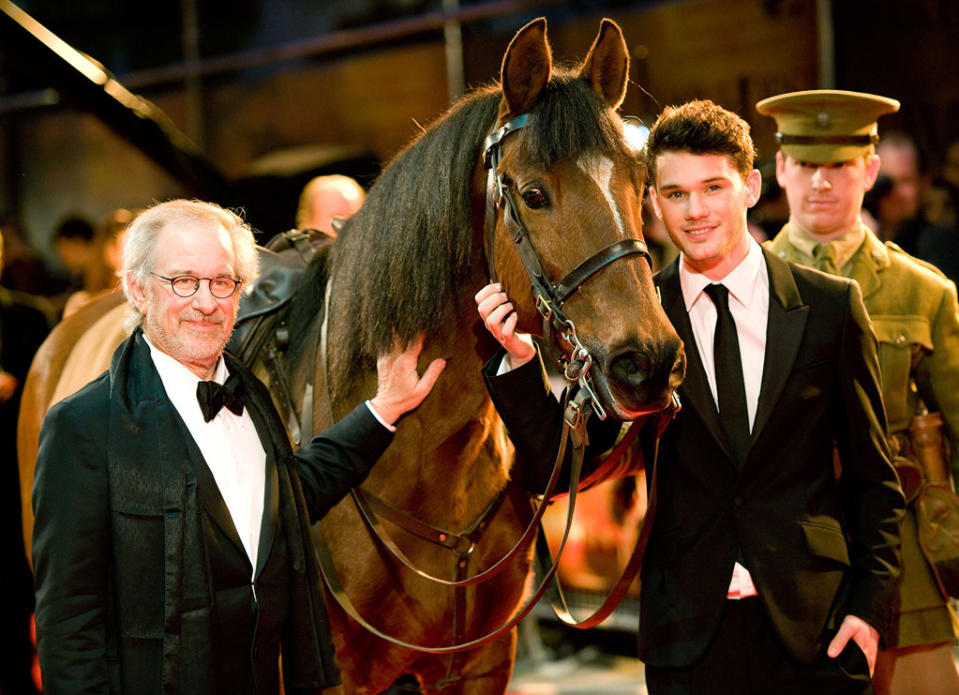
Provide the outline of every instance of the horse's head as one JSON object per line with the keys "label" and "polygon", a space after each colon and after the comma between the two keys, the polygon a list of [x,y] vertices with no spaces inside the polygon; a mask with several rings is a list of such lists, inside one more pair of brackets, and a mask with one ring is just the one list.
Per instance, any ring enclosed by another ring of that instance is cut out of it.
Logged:
{"label": "horse's head", "polygon": [[640,155],[626,143],[617,109],[626,93],[629,59],[621,31],[613,21],[605,20],[582,66],[576,71],[554,70],[544,19],[534,20],[515,35],[504,57],[501,75],[502,93],[494,133],[487,139],[486,162],[490,169],[487,196],[498,204],[495,219],[491,204],[487,212],[487,255],[517,309],[520,329],[545,336],[565,370],[590,369],[590,384],[604,409],[618,418],[629,419],[664,407],[683,378],[685,361],[682,344],[660,305],[642,235],[641,210],[646,176]]}

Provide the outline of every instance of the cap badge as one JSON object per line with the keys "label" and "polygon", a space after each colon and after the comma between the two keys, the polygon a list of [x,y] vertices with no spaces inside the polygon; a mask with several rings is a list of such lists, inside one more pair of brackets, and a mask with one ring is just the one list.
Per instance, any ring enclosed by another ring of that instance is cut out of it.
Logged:
{"label": "cap badge", "polygon": [[821,111],[816,114],[816,125],[821,129],[825,129],[829,128],[831,120],[829,115],[826,111]]}

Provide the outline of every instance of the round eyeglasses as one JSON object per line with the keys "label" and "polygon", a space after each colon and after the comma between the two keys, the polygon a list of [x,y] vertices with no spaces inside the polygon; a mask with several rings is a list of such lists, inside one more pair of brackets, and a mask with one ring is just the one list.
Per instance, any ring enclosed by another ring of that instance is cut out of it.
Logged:
{"label": "round eyeglasses", "polygon": [[212,296],[219,299],[225,299],[231,297],[242,282],[229,277],[201,278],[190,275],[182,275],[174,277],[166,277],[151,271],[151,275],[170,283],[171,289],[178,297],[192,297],[199,289],[201,280],[206,280],[209,286],[209,290]]}

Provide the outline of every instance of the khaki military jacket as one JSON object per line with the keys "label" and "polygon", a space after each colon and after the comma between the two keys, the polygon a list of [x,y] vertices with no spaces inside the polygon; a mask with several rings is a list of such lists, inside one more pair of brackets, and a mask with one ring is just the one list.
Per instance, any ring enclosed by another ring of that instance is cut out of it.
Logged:
{"label": "khaki military jacket", "polygon": [[[906,430],[922,399],[930,411],[940,409],[945,422],[944,433],[951,446],[950,464],[954,480],[959,481],[959,312],[955,285],[932,265],[909,255],[892,242],[883,243],[866,227],[864,242],[842,269],[843,275],[857,281],[861,288],[866,308],[873,323],[879,343],[879,357],[883,394],[890,435]],[[818,261],[793,245],[787,237],[788,224],[766,247],[784,259],[816,268]]]}

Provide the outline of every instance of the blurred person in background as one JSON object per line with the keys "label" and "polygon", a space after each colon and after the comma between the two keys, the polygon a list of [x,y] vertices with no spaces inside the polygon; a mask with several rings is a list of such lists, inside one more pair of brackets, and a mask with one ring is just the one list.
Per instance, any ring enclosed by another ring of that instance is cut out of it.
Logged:
{"label": "blurred person in background", "polygon": [[920,240],[916,255],[933,264],[955,283],[959,283],[959,190],[942,177],[933,180],[923,192],[921,216],[928,223],[929,227]]}
{"label": "blurred person in background", "polygon": [[921,187],[919,154],[913,138],[902,132],[894,131],[882,137],[876,148],[876,153],[879,157],[881,173],[888,177],[892,185],[890,192],[879,203],[879,220],[882,240],[893,240],[908,252],[914,253],[919,230],[917,223],[919,212]]}
{"label": "blurred person in background", "polygon": [[122,267],[122,247],[125,230],[133,218],[133,213],[126,209],[121,208],[114,211],[97,226],[92,242],[91,250],[83,276],[83,288],[70,295],[63,310],[63,317],[70,315],[100,292],[117,288],[119,284],[118,270]]}
{"label": "blurred person in background", "polygon": [[2,265],[0,269],[0,285],[10,289],[36,296],[45,296],[62,289],[62,284],[58,284],[38,252],[33,248],[18,225],[9,220],[2,220],[0,224],[0,233],[4,238],[4,251]]}
{"label": "blurred person in background", "polygon": [[358,182],[352,178],[344,175],[336,174],[316,177],[307,184],[300,195],[296,217],[296,228],[301,229],[314,229],[334,238],[337,232],[333,225],[333,218],[346,219],[355,213],[362,205],[367,194]]}
{"label": "blurred person in background", "polygon": [[953,186],[959,189],[959,139],[951,141],[946,147],[945,152],[945,159],[942,171],[942,177]]}
{"label": "blurred person in background", "polygon": [[959,222],[959,187],[954,186],[945,179],[940,177],[933,180],[923,194],[922,203],[922,214],[925,220],[937,226],[956,229]]}
{"label": "blurred person in background", "polygon": [[[17,420],[22,389],[32,358],[50,330],[48,315],[37,298],[0,286],[0,496],[0,539],[4,570],[5,599],[0,605],[0,694],[36,693],[30,672],[34,651],[30,633],[30,619],[34,604],[33,579],[27,560],[23,541],[16,443]],[[0,268],[3,260],[3,237],[0,233]]]}
{"label": "blurred person in background", "polygon": [[60,263],[60,268],[54,272],[58,275],[56,284],[46,292],[53,304],[57,319],[62,317],[65,305],[71,295],[83,288],[84,274],[93,256],[93,241],[94,231],[93,226],[82,217],[74,215],[63,219],[56,227],[51,243]]}
{"label": "blurred person in background", "polygon": [[78,288],[82,286],[83,274],[88,266],[93,252],[92,250],[94,231],[93,227],[84,219],[78,216],[71,216],[59,223],[53,235],[52,244],[63,267],[70,277],[71,288]]}
{"label": "blurred person in background", "polygon": [[948,222],[953,194],[947,180],[943,179],[934,187],[922,173],[921,158],[913,139],[902,132],[893,132],[882,137],[876,150],[880,163],[880,170],[872,189],[866,192],[862,206],[864,221],[881,240],[892,241],[909,254],[933,264],[954,282],[959,278],[959,249],[956,244],[954,225]]}
{"label": "blurred person in background", "polygon": [[890,178],[881,172],[877,174],[876,179],[872,187],[864,194],[861,212],[861,217],[863,222],[876,236],[881,238],[881,233],[879,221],[879,213],[880,201],[890,195],[892,191],[893,184]]}

